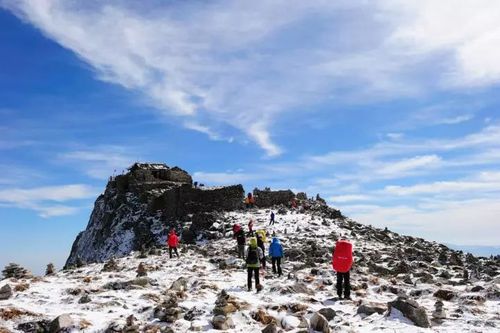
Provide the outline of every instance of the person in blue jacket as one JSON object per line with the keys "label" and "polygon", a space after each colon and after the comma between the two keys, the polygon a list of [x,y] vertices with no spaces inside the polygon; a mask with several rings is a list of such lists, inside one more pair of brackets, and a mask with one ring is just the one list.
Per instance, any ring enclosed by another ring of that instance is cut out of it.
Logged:
{"label": "person in blue jacket", "polygon": [[281,263],[281,259],[283,256],[283,248],[278,238],[277,237],[273,237],[272,242],[269,248],[269,255],[272,259],[272,269],[274,274],[278,273],[278,277],[282,275]]}

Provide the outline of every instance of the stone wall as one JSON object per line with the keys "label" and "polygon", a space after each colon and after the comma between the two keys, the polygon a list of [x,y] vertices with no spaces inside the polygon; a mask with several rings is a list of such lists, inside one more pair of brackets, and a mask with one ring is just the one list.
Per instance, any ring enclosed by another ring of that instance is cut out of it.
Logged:
{"label": "stone wall", "polygon": [[195,188],[189,185],[181,185],[183,186],[173,188],[164,192],[161,196],[153,200],[150,206],[151,211],[161,210],[165,216],[169,216],[178,218],[190,214],[202,212],[219,211],[228,211],[242,208],[242,204],[244,196],[244,191],[242,185],[237,185],[205,189],[206,188]]}
{"label": "stone wall", "polygon": [[256,206],[261,207],[259,208],[271,207],[275,205],[285,205],[289,207],[291,200],[295,198],[295,194],[290,190],[281,190],[273,191],[268,189],[260,190],[256,188],[253,192],[254,197]]}

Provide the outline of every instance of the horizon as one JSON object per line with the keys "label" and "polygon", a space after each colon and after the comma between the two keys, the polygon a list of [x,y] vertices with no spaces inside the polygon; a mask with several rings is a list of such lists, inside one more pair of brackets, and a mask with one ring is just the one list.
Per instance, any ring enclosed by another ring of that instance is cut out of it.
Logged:
{"label": "horizon", "polygon": [[156,161],[187,170],[196,180],[207,185],[243,184],[245,190],[268,187],[317,194],[354,221],[445,244],[499,254],[500,176],[500,102],[497,97],[500,83],[500,4],[489,2],[380,1],[376,3],[335,1],[288,2],[242,1],[201,3],[167,2],[68,2],[60,0],[26,1],[0,0],[0,190],[0,267],[11,261],[41,272],[49,262],[63,264],[78,233],[86,227],[94,202],[111,175],[120,173],[136,161]]}

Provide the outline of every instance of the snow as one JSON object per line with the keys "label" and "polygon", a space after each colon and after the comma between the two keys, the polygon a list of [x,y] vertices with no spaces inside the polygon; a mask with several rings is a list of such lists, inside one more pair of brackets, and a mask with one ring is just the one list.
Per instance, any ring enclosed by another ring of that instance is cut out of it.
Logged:
{"label": "snow", "polygon": [[[13,298],[0,302],[0,308],[17,308],[37,313],[38,317],[23,316],[7,321],[0,320],[0,325],[14,331],[19,323],[45,318],[52,319],[63,313],[69,313],[75,321],[86,320],[92,324],[85,332],[103,332],[113,321],[125,325],[125,318],[133,314],[141,325],[156,323],[172,327],[175,332],[189,332],[191,326],[200,326],[203,332],[217,332],[210,324],[213,315],[212,310],[219,292],[224,289],[239,301],[250,304],[249,309],[239,311],[231,315],[236,327],[230,332],[261,332],[265,326],[251,318],[251,312],[263,308],[280,323],[289,328],[292,333],[304,329],[298,327],[301,320],[282,306],[298,303],[307,305],[308,310],[304,317],[308,320],[314,312],[326,307],[334,309],[338,315],[329,323],[339,332],[498,332],[498,328],[487,326],[492,324],[500,326],[499,300],[489,300],[474,314],[467,311],[459,318],[445,319],[442,324],[436,324],[430,329],[419,328],[394,308],[390,316],[375,314],[363,317],[356,314],[358,297],[353,294],[353,301],[336,299],[335,285],[325,285],[326,280],[335,281],[335,277],[330,265],[331,257],[324,258],[324,262],[318,264],[321,275],[311,276],[308,268],[294,272],[296,278],[288,279],[288,273],[297,262],[283,260],[284,275],[280,278],[272,276],[270,264],[261,279],[264,289],[260,293],[248,292],[246,285],[246,270],[237,268],[220,269],[218,264],[210,261],[217,255],[204,256],[190,246],[181,246],[181,259],[169,259],[167,254],[139,259],[136,253],[116,260],[122,270],[118,272],[102,272],[103,264],[93,264],[71,271],[61,271],[53,276],[44,277],[38,281],[26,280],[31,285],[26,291],[16,292]],[[331,248],[334,244],[331,232],[346,234],[348,231],[331,219],[329,226],[322,225],[320,220],[308,214],[298,214],[276,215],[276,224],[268,227],[268,211],[263,210],[226,213],[226,219],[245,226],[251,217],[255,222],[255,230],[265,228],[271,235],[274,231],[280,237],[285,252],[295,246],[292,237],[309,237]],[[173,324],[159,323],[153,316],[153,309],[164,296],[166,291],[181,276],[188,280],[187,298],[179,299],[179,305],[187,309],[195,307],[202,310],[203,314],[191,322],[181,318]],[[110,282],[133,280],[136,276],[136,268],[141,262],[149,266],[148,277],[157,282],[152,285],[129,290],[107,290],[102,287]],[[379,284],[370,283],[363,300],[384,303],[394,300],[396,296],[389,292],[380,292],[378,287],[383,284],[391,286],[391,282],[378,278]],[[226,238],[200,243],[206,249],[233,249],[236,256],[236,242],[229,234]],[[291,286],[298,281],[303,282],[314,291],[314,295],[279,293],[283,287]],[[425,307],[429,317],[434,308],[435,299],[432,292],[418,298],[419,304]],[[78,288],[87,291],[91,299],[91,303],[83,304],[77,303],[83,293],[76,296],[69,294],[68,290]],[[354,242],[354,248],[362,248],[366,251],[377,251],[378,242]],[[243,267],[245,262],[233,256],[221,257],[229,266]],[[448,313],[460,307],[457,302],[444,302],[444,310]],[[420,284],[417,288],[435,290],[436,286],[429,284]],[[20,282],[8,279],[0,282],[0,287],[7,283],[14,286]],[[351,275],[352,283],[358,283],[360,273]],[[452,289],[459,292],[466,290],[461,285]],[[132,235],[124,234],[119,239],[127,240]],[[126,251],[118,246],[119,251]]]}

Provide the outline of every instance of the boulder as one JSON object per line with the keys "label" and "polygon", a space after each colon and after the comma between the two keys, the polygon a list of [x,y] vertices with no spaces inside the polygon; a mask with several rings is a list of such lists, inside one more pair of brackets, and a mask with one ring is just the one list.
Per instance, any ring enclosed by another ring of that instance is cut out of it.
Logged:
{"label": "boulder", "polygon": [[187,290],[187,285],[188,283],[186,278],[182,277],[181,277],[172,283],[170,290],[177,292],[183,292]]}
{"label": "boulder", "polygon": [[319,331],[323,333],[329,333],[331,332],[330,328],[328,324],[328,320],[322,315],[318,312],[315,312],[309,321],[311,329],[315,331]]}
{"label": "boulder", "polygon": [[319,310],[318,313],[324,316],[326,319],[328,321],[332,320],[336,315],[336,311],[330,308],[323,308]]}
{"label": "boulder", "polygon": [[272,323],[268,325],[262,330],[262,333],[277,333],[277,325],[274,323]]}
{"label": "boulder", "polygon": [[287,315],[283,317],[280,322],[281,327],[285,330],[291,330],[297,328],[301,323],[300,319],[294,316]]}
{"label": "boulder", "polygon": [[439,289],[433,295],[434,297],[447,301],[449,301],[456,296],[455,292],[451,291],[453,290]]}
{"label": "boulder", "polygon": [[430,323],[424,308],[420,306],[417,302],[405,296],[400,296],[395,300],[388,303],[389,315],[391,312],[392,308],[399,310],[404,316],[414,322],[416,326],[426,328],[430,327]]}
{"label": "boulder", "polygon": [[5,300],[10,298],[13,294],[13,292],[11,286],[8,284],[7,284],[0,288],[0,300]]}
{"label": "boulder", "polygon": [[383,303],[373,302],[367,302],[360,305],[357,310],[357,314],[361,314],[369,316],[375,313],[381,314],[381,315],[385,313],[387,309],[387,304]]}
{"label": "boulder", "polygon": [[17,330],[19,330],[26,333],[33,333],[48,332],[50,328],[50,321],[46,320],[43,320],[39,321],[35,321],[22,323],[17,326]]}
{"label": "boulder", "polygon": [[51,333],[68,332],[72,330],[75,326],[73,321],[70,315],[68,314],[62,314],[53,320],[50,324],[49,332]]}
{"label": "boulder", "polygon": [[230,317],[227,317],[223,315],[217,315],[213,317],[212,322],[213,327],[218,330],[227,330],[235,327],[234,323]]}

